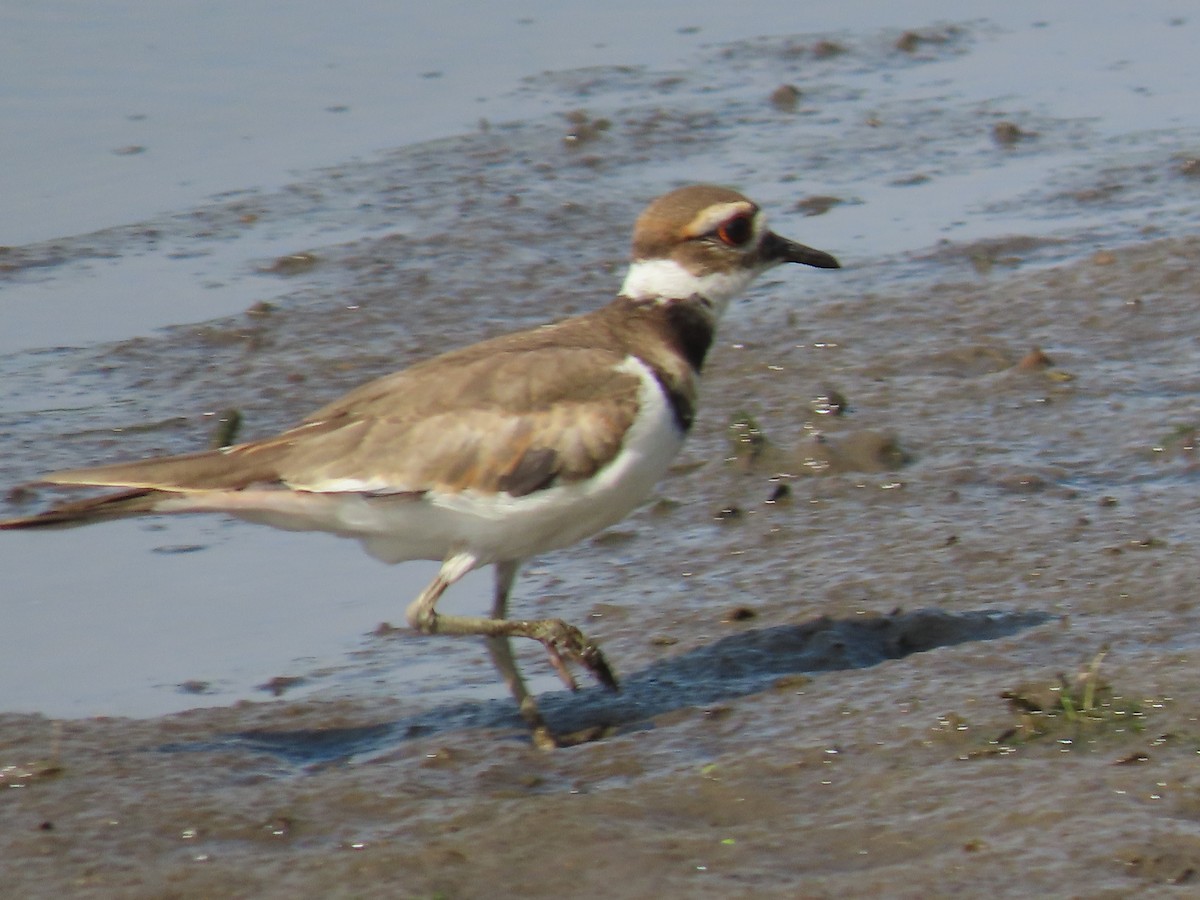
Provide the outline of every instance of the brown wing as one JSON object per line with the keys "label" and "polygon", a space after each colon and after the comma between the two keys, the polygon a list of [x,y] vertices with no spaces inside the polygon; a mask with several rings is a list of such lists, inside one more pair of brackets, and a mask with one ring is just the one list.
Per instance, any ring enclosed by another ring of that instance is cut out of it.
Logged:
{"label": "brown wing", "polygon": [[519,345],[489,353],[451,354],[369,383],[322,409],[295,428],[274,437],[221,450],[55,473],[45,479],[55,483],[134,487],[180,492],[241,489],[254,484],[282,483],[299,490],[405,492],[472,489],[487,492],[529,493],[557,480],[574,481],[594,473],[616,454],[636,414],[640,382],[636,376],[616,369],[625,357],[615,350],[576,347]]}
{"label": "brown wing", "polygon": [[359,489],[380,491],[473,490],[525,494],[558,480],[573,481],[589,476],[615,456],[637,412],[640,383],[636,375],[616,370],[623,357],[606,350],[548,347],[408,370],[361,390],[311,417],[307,425],[315,434],[295,442],[279,466],[280,479],[295,488],[313,490]]}

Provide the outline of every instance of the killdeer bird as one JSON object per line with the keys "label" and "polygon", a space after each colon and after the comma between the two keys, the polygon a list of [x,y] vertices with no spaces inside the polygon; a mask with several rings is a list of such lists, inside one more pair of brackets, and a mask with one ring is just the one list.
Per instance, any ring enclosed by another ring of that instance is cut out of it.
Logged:
{"label": "killdeer bird", "polygon": [[[120,492],[63,504],[37,515],[0,522],[1,529],[80,524],[143,514],[216,512],[289,530],[316,530],[359,539],[370,554],[390,564],[419,558],[442,561],[438,575],[406,609],[409,626],[426,634],[482,635],[539,747],[558,745],[518,671],[508,638],[525,637],[541,642],[566,686],[577,688],[568,664],[582,665],[604,686],[616,690],[617,681],[598,646],[565,621],[507,619],[508,598],[521,562],[531,556],[573,544],[621,520],[645,498],[672,461],[694,421],[700,372],[722,313],[756,276],[784,262],[837,269],[836,258],[773,234],[757,205],[731,189],[700,184],[675,190],[653,201],[636,221],[630,268],[616,299],[594,312],[458,349],[365,384],[275,436],[217,450],[51,473],[44,483],[124,488]],[[490,618],[441,614],[435,608],[444,591],[467,573],[488,564],[495,568],[495,587]]]}

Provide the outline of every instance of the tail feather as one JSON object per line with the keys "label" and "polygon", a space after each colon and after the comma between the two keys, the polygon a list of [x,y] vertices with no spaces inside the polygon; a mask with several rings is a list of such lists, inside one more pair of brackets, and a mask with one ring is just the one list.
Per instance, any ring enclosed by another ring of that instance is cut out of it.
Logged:
{"label": "tail feather", "polygon": [[64,503],[37,514],[0,521],[0,530],[8,530],[50,527],[69,527],[154,512],[158,504],[169,493],[150,489],[137,488],[112,494]]}
{"label": "tail feather", "polygon": [[[162,511],[160,507],[173,500],[242,491],[252,486],[277,484],[279,480],[279,460],[287,453],[295,430],[271,439],[215,450],[54,472],[39,478],[37,483],[124,489],[114,493],[58,504],[40,513],[0,521],[0,530],[72,526]],[[171,511],[182,511],[178,501]]]}
{"label": "tail feather", "polygon": [[275,456],[281,447],[264,442],[260,444],[248,444],[222,450],[215,450],[55,472],[40,478],[42,482],[67,485],[84,485],[184,491],[237,490],[257,482],[271,482],[278,479]]}

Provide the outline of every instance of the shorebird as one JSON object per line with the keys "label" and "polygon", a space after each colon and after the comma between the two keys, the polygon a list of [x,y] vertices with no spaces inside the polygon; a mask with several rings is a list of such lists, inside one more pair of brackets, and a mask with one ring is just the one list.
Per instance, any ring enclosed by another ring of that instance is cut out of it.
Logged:
{"label": "shorebird", "polygon": [[[676,189],[654,200],[636,220],[630,266],[616,299],[592,312],[457,349],[370,382],[318,410],[279,435],[216,450],[56,472],[39,480],[50,484],[123,488],[118,492],[62,504],[39,514],[0,522],[3,529],[82,524],[144,514],[216,512],[288,530],[323,531],[360,540],[368,553],[390,564],[419,558],[441,561],[439,573],[406,609],[407,624],[423,634],[484,635],[492,658],[540,748],[559,744],[525,685],[508,640],[515,636],[542,642],[552,665],[569,689],[577,688],[569,664],[578,664],[614,691],[618,683],[600,648],[575,627],[559,619],[524,620],[507,618],[509,594],[523,559],[582,540],[623,519],[644,500],[667,469],[694,422],[700,373],[722,312],[759,274],[785,262],[838,269],[836,258],[772,233],[757,205],[736,191],[707,184]],[[490,617],[439,614],[436,606],[444,591],[471,570],[493,565],[495,584]]]}

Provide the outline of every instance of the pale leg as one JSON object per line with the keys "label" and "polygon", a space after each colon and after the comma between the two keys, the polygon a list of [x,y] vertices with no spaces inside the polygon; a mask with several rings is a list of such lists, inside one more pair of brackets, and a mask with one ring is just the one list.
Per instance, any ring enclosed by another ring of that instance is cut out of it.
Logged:
{"label": "pale leg", "polygon": [[[522,717],[531,728],[533,744],[541,749],[554,749],[559,745],[541,715],[534,698],[530,695],[517,665],[508,636],[488,635],[485,639],[493,662],[517,703]],[[519,562],[510,561],[495,564],[495,589],[492,612],[492,619],[501,620],[506,618],[509,595],[519,567]]]}
{"label": "pale leg", "polygon": [[539,641],[546,647],[551,663],[569,688],[576,691],[577,685],[567,667],[568,661],[575,661],[587,668],[600,683],[612,690],[617,690],[617,683],[601,651],[576,628],[560,620],[510,620],[506,618],[508,596],[519,566],[517,561],[497,562],[493,618],[437,614],[435,607],[445,590],[474,568],[478,561],[471,554],[459,553],[446,559],[434,580],[409,606],[406,615],[409,626],[425,634],[477,634],[485,637],[494,662],[512,693],[524,718],[534,731],[534,742],[539,746],[548,747],[556,745],[521,677],[507,639],[513,636],[526,637]]}

